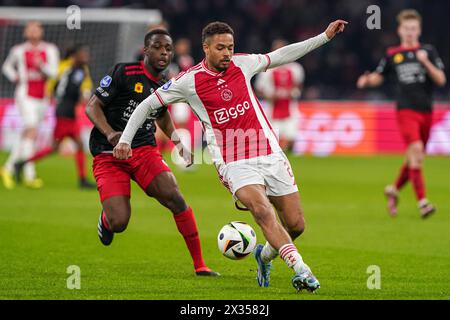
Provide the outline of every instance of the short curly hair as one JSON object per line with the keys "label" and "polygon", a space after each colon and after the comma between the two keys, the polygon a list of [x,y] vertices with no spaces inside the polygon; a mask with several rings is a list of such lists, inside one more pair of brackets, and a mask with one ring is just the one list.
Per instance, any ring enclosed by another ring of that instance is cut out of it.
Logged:
{"label": "short curly hair", "polygon": [[210,23],[203,28],[202,33],[202,43],[204,43],[207,39],[208,38],[216,34],[229,34],[234,35],[234,32],[232,28],[226,23],[218,21],[216,21]]}

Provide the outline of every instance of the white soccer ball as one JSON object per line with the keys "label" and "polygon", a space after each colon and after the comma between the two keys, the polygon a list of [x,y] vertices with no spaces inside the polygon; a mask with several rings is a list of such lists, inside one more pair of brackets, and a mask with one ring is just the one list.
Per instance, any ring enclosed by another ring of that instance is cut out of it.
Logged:
{"label": "white soccer ball", "polygon": [[233,221],[224,226],[220,231],[218,235],[218,245],[219,249],[224,256],[231,259],[236,260],[242,259],[248,255],[252,252],[256,245],[256,234],[251,226],[245,222]]}

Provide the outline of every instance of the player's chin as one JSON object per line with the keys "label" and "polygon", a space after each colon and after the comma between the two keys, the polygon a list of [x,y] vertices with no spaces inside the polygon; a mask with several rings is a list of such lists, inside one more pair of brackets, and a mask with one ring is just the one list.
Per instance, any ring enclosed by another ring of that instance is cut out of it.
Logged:
{"label": "player's chin", "polygon": [[154,68],[157,72],[161,72],[163,71],[167,68],[168,64],[156,64],[155,66],[154,64]]}
{"label": "player's chin", "polygon": [[221,62],[217,68],[218,70],[223,71],[227,70],[229,67],[230,63],[228,62]]}

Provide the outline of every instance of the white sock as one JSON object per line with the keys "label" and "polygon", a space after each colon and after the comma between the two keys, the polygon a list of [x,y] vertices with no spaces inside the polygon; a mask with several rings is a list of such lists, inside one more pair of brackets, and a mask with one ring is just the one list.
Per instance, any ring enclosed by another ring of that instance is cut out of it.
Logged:
{"label": "white sock", "polygon": [[280,257],[285,261],[285,263],[297,273],[301,273],[304,269],[305,268],[305,264],[302,258],[294,244],[290,243],[282,246],[279,250]]}
{"label": "white sock", "polygon": [[4,166],[7,171],[12,172],[14,171],[14,164],[19,160],[22,150],[23,139],[20,136],[19,138],[13,145],[12,149],[8,158]]}
{"label": "white sock", "polygon": [[261,258],[264,263],[268,263],[274,259],[278,256],[278,251],[271,246],[267,241],[261,252]]}
{"label": "white sock", "polygon": [[[28,138],[23,140],[23,143],[21,157],[22,160],[26,160],[30,158],[34,153],[34,140],[32,139],[28,139]],[[30,162],[28,162],[24,167],[24,176],[25,180],[31,180],[35,179],[36,175],[34,163]]]}

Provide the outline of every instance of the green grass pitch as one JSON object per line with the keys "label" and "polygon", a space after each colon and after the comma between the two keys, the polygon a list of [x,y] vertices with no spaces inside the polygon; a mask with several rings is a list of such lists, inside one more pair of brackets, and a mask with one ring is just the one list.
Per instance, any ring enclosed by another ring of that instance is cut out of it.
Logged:
{"label": "green grass pitch", "polygon": [[[173,168],[182,191],[197,217],[205,259],[208,265],[222,274],[221,278],[197,278],[194,274],[190,258],[170,213],[134,185],[132,191],[132,217],[127,231],[117,235],[110,247],[102,246],[97,237],[97,219],[101,208],[96,191],[78,191],[75,181],[75,166],[72,159],[56,156],[38,163],[37,168],[46,185],[42,190],[30,190],[20,186],[11,192],[0,186],[0,299],[450,299],[450,179],[449,158],[437,157],[428,158],[424,164],[429,199],[436,203],[438,210],[435,215],[424,221],[420,219],[410,185],[402,191],[398,217],[394,219],[387,215],[382,191],[385,185],[393,180],[402,160],[400,156],[314,158],[310,157],[290,157],[299,186],[307,222],[306,232],[295,242],[301,253],[320,281],[322,288],[315,294],[304,293],[296,294],[290,283],[293,274],[278,257],[274,264],[270,288],[258,288],[255,278],[255,265],[253,257],[238,261],[227,260],[217,249],[216,236],[221,227],[229,221],[240,220],[248,222],[255,228],[260,242],[264,239],[249,213],[242,213],[235,210],[229,194],[220,183],[212,166],[203,165],[195,172],[185,173]],[[81,290],[67,290],[67,268],[72,264],[81,268]],[[381,273],[381,289],[369,290],[367,268],[372,265],[379,266]],[[0,162],[5,160],[7,154],[1,153]]]}

